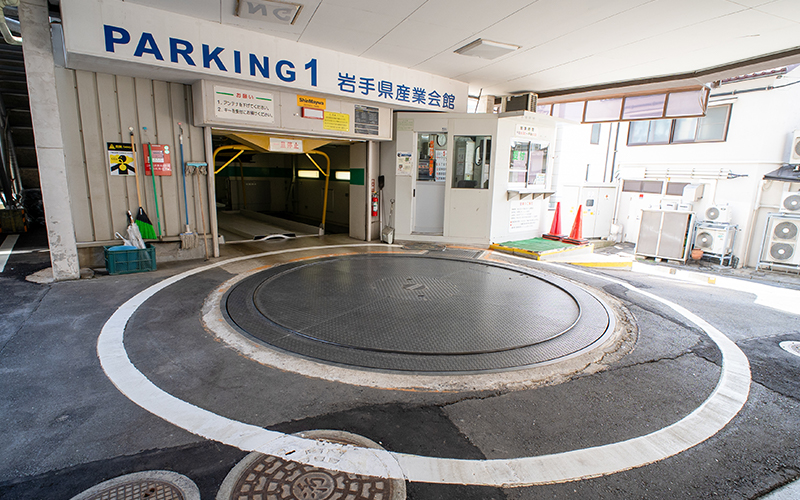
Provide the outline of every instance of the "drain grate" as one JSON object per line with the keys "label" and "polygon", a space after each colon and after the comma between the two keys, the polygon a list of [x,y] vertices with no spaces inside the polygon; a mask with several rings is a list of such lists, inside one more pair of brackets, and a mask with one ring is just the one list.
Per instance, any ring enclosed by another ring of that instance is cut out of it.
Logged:
{"label": "drain grate", "polygon": [[[216,500],[404,500],[406,496],[405,481],[345,473],[306,465],[259,453],[254,451],[244,458],[226,477],[217,495]],[[380,445],[364,437],[343,431],[327,430],[314,430],[296,434],[302,437],[383,450]]]}
{"label": "drain grate", "polygon": [[311,500],[343,499],[388,500],[388,480],[321,469],[284,460],[271,456],[261,455],[244,470],[233,488],[231,499],[242,500],[282,500],[286,499]]}
{"label": "drain grate", "polygon": [[177,487],[168,483],[157,481],[150,481],[142,480],[114,486],[98,492],[86,499],[89,500],[184,500],[185,498]]}
{"label": "drain grate", "polygon": [[99,484],[72,498],[72,500],[200,500],[199,491],[195,484],[185,476],[169,471],[146,471],[118,477]]}
{"label": "drain grate", "polygon": [[780,347],[791,354],[795,355],[800,357],[800,342],[796,341],[784,341],[779,343]]}

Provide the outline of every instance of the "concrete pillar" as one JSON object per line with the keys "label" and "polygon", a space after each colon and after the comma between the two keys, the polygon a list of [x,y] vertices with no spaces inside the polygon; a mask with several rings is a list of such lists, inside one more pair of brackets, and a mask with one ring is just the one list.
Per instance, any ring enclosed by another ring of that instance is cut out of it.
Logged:
{"label": "concrete pillar", "polygon": [[48,12],[47,0],[22,0],[19,6],[19,14],[23,43],[23,48],[30,106],[37,152],[37,156],[53,274],[56,280],[79,279],[80,269],[66,173],[66,163],[61,130],[61,120],[58,104]]}
{"label": "concrete pillar", "polygon": [[366,174],[367,170],[367,150],[366,143],[355,143],[350,146],[349,156],[351,179],[349,189],[350,208],[349,221],[349,236],[354,239],[362,240],[363,241],[367,240],[366,234],[367,222],[367,189],[364,187],[369,185]]}
{"label": "concrete pillar", "polygon": [[495,96],[493,95],[482,95],[479,100],[475,112],[478,113],[493,113],[494,108]]}

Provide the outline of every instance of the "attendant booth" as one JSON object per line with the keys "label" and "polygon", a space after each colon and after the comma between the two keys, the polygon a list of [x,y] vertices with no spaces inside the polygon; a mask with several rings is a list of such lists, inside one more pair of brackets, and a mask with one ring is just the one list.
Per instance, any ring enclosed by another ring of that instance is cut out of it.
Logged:
{"label": "attendant booth", "polygon": [[502,114],[439,114],[404,112],[395,114],[395,140],[381,145],[381,175],[385,177],[384,206],[394,200],[393,217],[387,222],[394,225],[394,240],[441,242],[471,244],[486,244],[537,237],[542,234],[551,193],[552,171],[556,121],[551,117],[524,111]]}

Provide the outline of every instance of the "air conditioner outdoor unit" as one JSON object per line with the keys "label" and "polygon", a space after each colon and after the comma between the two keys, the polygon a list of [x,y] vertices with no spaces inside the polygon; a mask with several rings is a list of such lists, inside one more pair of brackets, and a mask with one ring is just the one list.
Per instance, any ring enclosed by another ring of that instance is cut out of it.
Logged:
{"label": "air conditioner outdoor unit", "polygon": [[704,217],[705,220],[720,223],[730,222],[730,211],[728,205],[724,204],[725,205],[713,205],[709,207],[705,210]]}
{"label": "air conditioner outdoor unit", "polygon": [[677,201],[673,201],[661,200],[660,203],[660,209],[663,210],[677,210],[678,208],[679,203]]}
{"label": "air conditioner outdoor unit", "polygon": [[538,98],[537,94],[533,93],[526,93],[524,94],[508,96],[503,96],[501,104],[501,113],[524,110],[522,111],[528,111],[535,112]]}
{"label": "air conditioner outdoor unit", "polygon": [[733,241],[732,232],[727,228],[721,228],[699,227],[696,233],[694,247],[703,249],[704,253],[722,255],[726,255],[732,252]]}
{"label": "air conditioner outdoor unit", "polygon": [[780,211],[782,212],[800,214],[800,192],[785,191],[782,195],[780,206]]}
{"label": "air conditioner outdoor unit", "polygon": [[779,214],[770,214],[768,218],[764,240],[760,259],[762,263],[775,264],[790,266],[796,266],[800,265],[800,218]]}
{"label": "air conditioner outdoor unit", "polygon": [[789,163],[795,165],[800,164],[800,130],[794,130],[791,145],[790,158]]}

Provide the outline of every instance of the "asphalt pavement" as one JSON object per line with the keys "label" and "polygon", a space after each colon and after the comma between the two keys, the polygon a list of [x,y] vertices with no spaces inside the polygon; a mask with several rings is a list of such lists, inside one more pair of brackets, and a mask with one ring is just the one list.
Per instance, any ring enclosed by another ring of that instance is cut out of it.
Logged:
{"label": "asphalt pavement", "polygon": [[[703,329],[648,293],[693,312],[733,341],[749,360],[752,378],[746,403],[732,420],[706,440],[675,455],[627,470],[574,481],[513,487],[407,482],[408,499],[652,498],[657,499],[757,499],[800,477],[799,357],[779,347],[782,341],[800,341],[796,311],[771,307],[767,291],[758,299],[753,292],[644,272],[585,269],[534,262],[493,254],[492,258],[564,277],[618,300],[635,319],[639,331],[632,352],[532,389],[458,392],[427,390],[414,391],[343,383],[271,367],[252,360],[216,337],[202,321],[205,300],[232,278],[259,267],[320,255],[385,250],[381,247],[301,249],[313,245],[360,244],[343,236],[239,245],[216,263],[248,253],[294,251],[224,264],[181,279],[143,302],[124,329],[124,347],[131,362],[152,384],[181,401],[236,422],[286,434],[315,429],[336,429],[363,435],[395,453],[483,461],[545,456],[605,446],[646,436],[684,420],[715,395],[723,369],[720,350]],[[115,276],[98,273],[91,279],[45,284],[27,282],[24,277],[47,266],[46,244],[41,233],[20,236],[0,277],[3,293],[0,305],[0,418],[0,499],[69,499],[95,484],[127,473],[158,469],[183,473],[198,485],[203,499],[214,499],[226,475],[248,452],[199,435],[187,425],[175,425],[157,408],[145,411],[114,385],[98,359],[98,335],[115,312],[131,297],[168,278],[209,263],[199,261],[162,265],[154,272]],[[767,278],[721,273],[727,277],[758,281],[776,295],[795,292],[799,279],[790,275]],[[713,275],[715,269],[692,269]]]}

